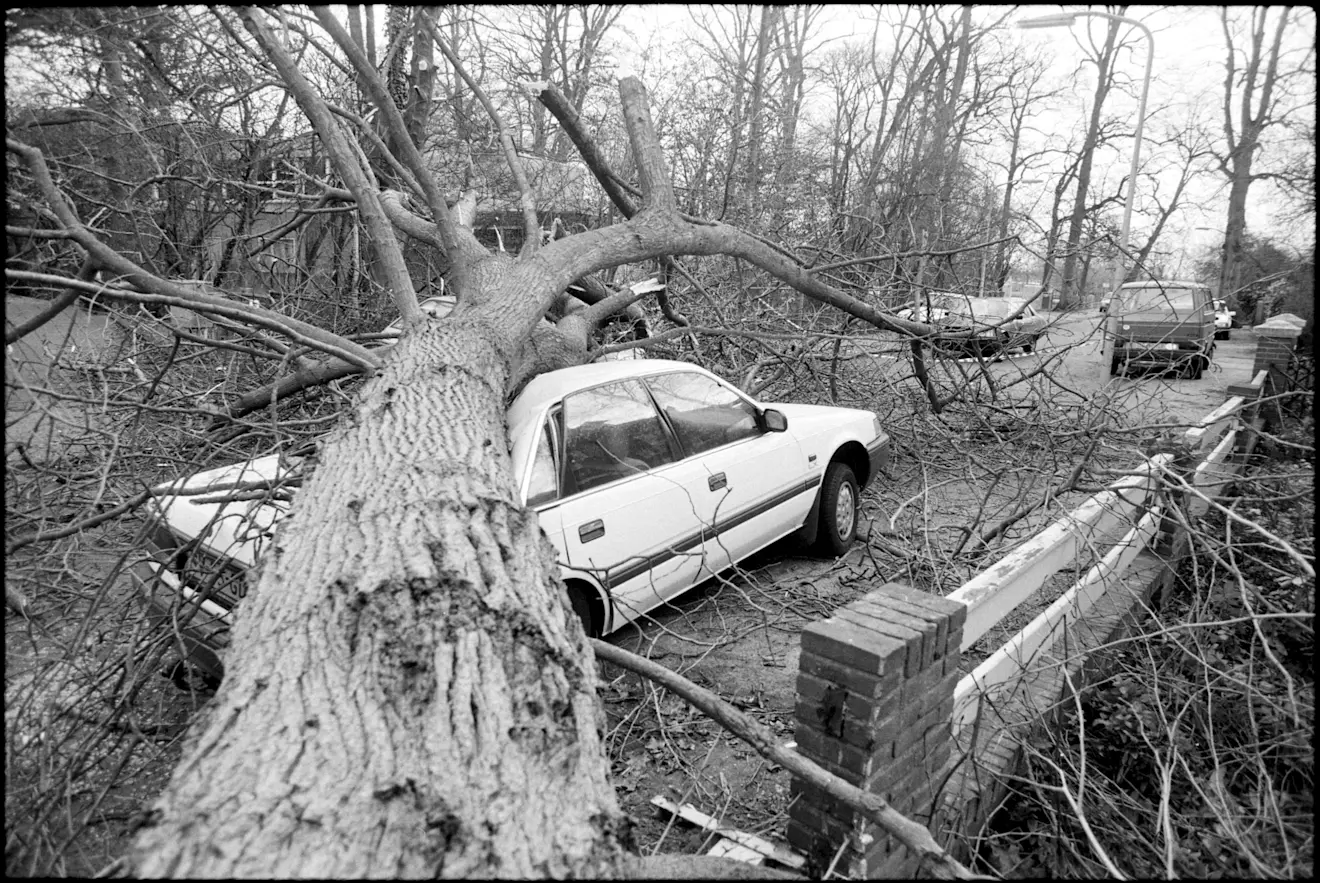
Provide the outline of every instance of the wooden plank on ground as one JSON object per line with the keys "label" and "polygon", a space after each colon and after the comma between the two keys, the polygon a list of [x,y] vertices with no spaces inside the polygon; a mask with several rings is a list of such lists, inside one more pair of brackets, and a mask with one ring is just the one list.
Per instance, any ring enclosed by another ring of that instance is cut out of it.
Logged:
{"label": "wooden plank on ground", "polygon": [[722,836],[707,852],[707,856],[727,858],[755,865],[763,864],[767,857],[763,854],[726,838]]}
{"label": "wooden plank on ground", "polygon": [[679,805],[658,794],[651,799],[652,804],[704,830],[714,832],[737,844],[760,854],[792,869],[800,869],[805,867],[805,858],[783,846],[776,844],[757,836],[723,826],[714,818],[698,810],[690,804]]}

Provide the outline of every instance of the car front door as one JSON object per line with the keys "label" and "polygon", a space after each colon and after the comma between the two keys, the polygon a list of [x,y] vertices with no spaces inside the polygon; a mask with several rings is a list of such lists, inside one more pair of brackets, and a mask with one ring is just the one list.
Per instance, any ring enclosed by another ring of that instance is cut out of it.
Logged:
{"label": "car front door", "polygon": [[674,372],[647,377],[647,383],[675,433],[687,459],[698,467],[688,474],[690,494],[707,526],[705,566],[715,573],[799,526],[805,519],[816,491],[807,479],[808,465],[797,441],[788,433],[767,431],[760,420],[757,407],[728,386],[701,372]]}
{"label": "car front door", "polygon": [[607,589],[614,607],[614,627],[659,606],[695,583],[702,569],[704,533],[700,510],[688,491],[695,463],[684,461],[644,386],[636,379],[607,384],[567,396],[563,403],[564,446],[561,499],[554,516],[561,527],[568,567],[586,572]]}

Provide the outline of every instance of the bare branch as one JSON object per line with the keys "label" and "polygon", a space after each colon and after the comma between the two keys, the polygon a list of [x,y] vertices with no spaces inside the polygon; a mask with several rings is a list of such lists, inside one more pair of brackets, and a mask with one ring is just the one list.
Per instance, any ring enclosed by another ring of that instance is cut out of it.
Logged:
{"label": "bare branch", "polygon": [[[16,326],[11,330],[7,330],[5,339],[6,345],[12,344],[45,324],[65,309],[73,304],[83,292],[78,287],[70,286],[51,303],[48,307],[25,322]],[[79,281],[88,282],[96,276],[95,264],[89,259],[85,259],[76,277]]]}
{"label": "bare branch", "polygon": [[642,83],[636,77],[628,77],[620,80],[619,89],[625,122],[629,134],[630,142],[639,171],[639,178],[646,206],[662,213],[675,213],[677,208],[667,164],[656,133],[650,110],[649,97]]}
{"label": "bare branch", "polygon": [[262,308],[239,303],[222,297],[189,291],[181,286],[161,280],[161,287],[170,293],[161,294],[102,283],[85,282],[55,275],[7,269],[4,273],[8,279],[58,286],[67,286],[86,293],[106,296],[132,302],[173,306],[224,316],[242,322],[263,327],[284,335],[306,346],[338,357],[356,365],[358,370],[379,368],[381,362],[371,351],[335,334]]}
{"label": "bare branch", "polygon": [[354,196],[366,230],[368,241],[381,261],[386,283],[405,322],[421,321],[424,317],[418,305],[415,290],[397,241],[380,205],[375,186],[366,176],[361,163],[355,159],[353,149],[325,103],[295,64],[281,42],[272,35],[262,12],[252,7],[244,7],[239,10],[245,25],[275,66],[320,137],[337,170]]}
{"label": "bare branch", "polygon": [[439,191],[416,146],[408,134],[406,124],[376,70],[359,47],[327,7],[320,6],[312,8],[318,20],[344,52],[354,67],[386,124],[395,142],[403,152],[402,160],[411,170],[422,189],[443,243],[445,251],[457,270],[455,285],[462,291],[464,260],[475,256],[481,247],[472,236],[461,234],[453,222],[446,204]]}
{"label": "bare branch", "polygon": [[775,735],[753,718],[735,708],[714,694],[659,664],[597,639],[590,639],[596,657],[646,677],[674,693],[747,743],[764,757],[864,815],[898,840],[935,876],[942,879],[974,879],[974,875],[939,846],[927,828],[902,815],[878,795],[864,791],[829,772],[795,752],[778,745]]}
{"label": "bare branch", "polygon": [[530,84],[531,89],[539,86],[538,98],[560,123],[586,164],[611,200],[625,218],[632,218],[638,211],[636,204],[611,169],[607,161],[581,123],[579,115],[559,90],[552,83]]}
{"label": "bare branch", "polygon": [[532,191],[508,127],[501,115],[480,86],[470,75],[456,54],[441,36],[432,19],[428,18],[422,20],[429,31],[435,43],[457,72],[467,84],[494,122],[499,133],[499,140],[519,191],[519,201],[524,223],[524,239],[519,255],[531,255],[540,247],[541,231],[535,208]]}

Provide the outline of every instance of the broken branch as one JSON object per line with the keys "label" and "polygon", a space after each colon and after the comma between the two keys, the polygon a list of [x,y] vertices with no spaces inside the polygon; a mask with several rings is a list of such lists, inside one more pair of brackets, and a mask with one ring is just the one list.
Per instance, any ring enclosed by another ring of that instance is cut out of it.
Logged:
{"label": "broken branch", "polygon": [[878,795],[868,793],[836,776],[795,752],[778,745],[773,734],[761,724],[715,695],[659,664],[597,639],[591,639],[590,644],[597,657],[643,676],[659,684],[679,696],[748,744],[764,757],[858,811],[890,834],[919,859],[932,875],[944,879],[976,879],[974,875],[939,845],[928,829],[898,812]]}

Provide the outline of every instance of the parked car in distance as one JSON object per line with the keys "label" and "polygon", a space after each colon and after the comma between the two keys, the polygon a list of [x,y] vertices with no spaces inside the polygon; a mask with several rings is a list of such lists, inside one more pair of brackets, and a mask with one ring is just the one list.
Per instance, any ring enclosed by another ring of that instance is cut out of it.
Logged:
{"label": "parked car in distance", "polygon": [[1215,339],[1230,340],[1230,334],[1236,312],[1228,310],[1224,300],[1213,300]]}
{"label": "parked car in distance", "polygon": [[[941,302],[947,312],[938,322],[941,332],[935,339],[936,345],[945,350],[964,355],[995,355],[1010,349],[1020,347],[1028,354],[1034,350],[1046,328],[1046,321],[1021,299],[998,297],[974,297],[952,296]],[[973,332],[974,336],[964,336],[968,332]]]}
{"label": "parked car in distance", "polygon": [[1209,288],[1201,283],[1171,280],[1126,283],[1114,294],[1110,310],[1116,318],[1115,340],[1109,375],[1115,376],[1133,367],[1173,368],[1193,379],[1200,379],[1214,352],[1215,325]]}
{"label": "parked car in distance", "polygon": [[[891,442],[872,411],[791,403],[760,404],[707,370],[680,362],[644,359],[596,363],[549,372],[532,379],[507,409],[512,466],[525,505],[537,512],[543,531],[555,547],[571,605],[591,636],[611,633],[767,545],[793,533],[830,556],[844,553],[856,538],[861,491],[886,468]],[[278,482],[291,468],[276,455],[202,472],[167,486],[148,505],[151,522],[148,559],[133,567],[132,578],[153,619],[173,624],[189,660],[211,677],[220,678],[234,610],[248,590],[244,573],[255,563],[289,504],[266,499],[226,501],[198,493],[213,485],[231,495],[236,482]]]}
{"label": "parked car in distance", "polygon": [[1103,314],[1108,312],[1112,299],[1112,295],[1106,295],[1100,298],[1099,303],[1098,311]]}
{"label": "parked car in distance", "polygon": [[933,291],[924,293],[920,307],[910,306],[899,310],[895,313],[896,317],[904,320],[921,322],[927,324],[934,324],[940,321],[948,312],[946,302],[958,299],[962,296],[954,293]]}

